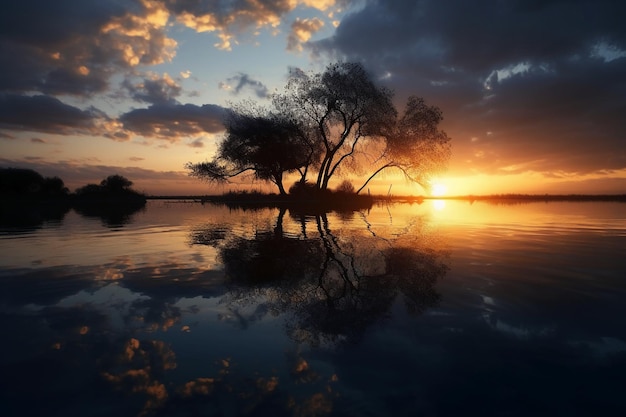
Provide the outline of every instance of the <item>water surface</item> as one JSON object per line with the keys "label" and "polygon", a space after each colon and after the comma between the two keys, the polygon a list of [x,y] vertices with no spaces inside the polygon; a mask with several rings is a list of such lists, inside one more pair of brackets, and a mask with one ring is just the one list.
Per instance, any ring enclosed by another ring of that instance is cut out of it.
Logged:
{"label": "water surface", "polygon": [[494,416],[621,416],[626,415],[626,208],[623,203],[562,202],[496,205],[483,202],[427,201],[421,204],[378,205],[364,212],[315,214],[266,209],[247,211],[183,201],[150,201],[143,212],[112,216],[80,214],[74,211],[17,223],[4,219],[0,224],[0,321],[4,342],[0,348],[0,414],[4,416],[30,415],[133,416],[237,416],[241,415],[310,416],[446,416],[469,415]]}

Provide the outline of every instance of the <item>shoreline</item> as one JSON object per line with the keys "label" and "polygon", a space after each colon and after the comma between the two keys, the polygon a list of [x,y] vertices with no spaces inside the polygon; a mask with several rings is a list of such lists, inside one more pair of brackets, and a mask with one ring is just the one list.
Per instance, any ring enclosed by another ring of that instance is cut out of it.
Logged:
{"label": "shoreline", "polygon": [[[582,202],[587,201],[626,202],[626,194],[505,194],[497,194],[493,195],[468,195],[446,196],[385,196],[381,195],[363,196],[359,195],[355,200],[368,197],[376,201],[409,202],[419,202],[429,200],[457,200],[473,202],[478,201],[516,201],[525,202],[577,201]],[[273,194],[259,194],[251,195],[245,194],[233,196],[231,193],[221,195],[174,195],[170,196],[146,195],[147,200],[191,200],[199,202],[217,203],[232,202],[245,202],[253,204],[264,203],[314,203],[320,201],[313,199],[293,200]]]}

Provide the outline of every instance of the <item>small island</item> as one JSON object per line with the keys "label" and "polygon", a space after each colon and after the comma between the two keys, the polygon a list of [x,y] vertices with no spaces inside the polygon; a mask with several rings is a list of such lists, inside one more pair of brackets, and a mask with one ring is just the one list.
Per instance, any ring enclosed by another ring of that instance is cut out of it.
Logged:
{"label": "small island", "polygon": [[57,177],[45,177],[33,170],[22,168],[0,168],[0,192],[2,199],[0,206],[0,220],[1,224],[26,225],[36,225],[45,221],[60,220],[72,208],[84,216],[100,217],[110,223],[117,223],[113,219],[123,219],[146,206],[147,196],[132,189],[133,182],[120,175],[111,175],[104,179],[98,184],[88,184],[71,193],[61,178]]}

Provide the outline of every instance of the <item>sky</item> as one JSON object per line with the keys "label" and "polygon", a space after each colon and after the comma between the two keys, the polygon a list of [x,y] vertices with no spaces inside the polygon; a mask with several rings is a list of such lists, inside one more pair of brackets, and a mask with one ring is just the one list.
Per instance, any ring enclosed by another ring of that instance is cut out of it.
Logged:
{"label": "sky", "polygon": [[[611,0],[473,0],[31,0],[0,3],[0,167],[32,168],[46,176],[60,176],[71,190],[117,173],[133,180],[135,189],[154,195],[213,194],[243,187],[261,188],[259,182],[215,187],[188,176],[184,163],[211,160],[224,131],[221,120],[225,109],[246,99],[268,104],[270,95],[283,89],[291,68],[320,72],[331,62],[361,62],[378,84],[393,90],[399,111],[410,94],[420,96],[443,111],[442,127],[451,139],[452,153],[446,172],[434,180],[438,192],[450,195],[506,193],[626,193],[626,2]],[[426,191],[390,174],[371,184],[372,192],[421,195]]]}

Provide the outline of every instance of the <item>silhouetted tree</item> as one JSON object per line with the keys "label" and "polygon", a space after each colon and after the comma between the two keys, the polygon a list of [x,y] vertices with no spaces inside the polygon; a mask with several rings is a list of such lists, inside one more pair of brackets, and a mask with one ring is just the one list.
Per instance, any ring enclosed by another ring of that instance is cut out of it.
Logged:
{"label": "silhouetted tree", "polygon": [[218,154],[212,161],[194,164],[189,163],[185,166],[191,171],[190,175],[212,181],[224,181],[248,171],[252,172],[257,179],[269,180],[278,187],[280,194],[286,194],[283,182],[284,173],[302,169],[310,163],[314,150],[301,126],[297,122],[286,118],[278,114],[259,114],[252,106],[248,108],[241,107],[236,111],[230,111],[226,120],[227,133],[219,148]]}
{"label": "silhouetted tree", "polygon": [[88,184],[86,185],[81,187],[77,189],[76,189],[75,193],[78,197],[94,195],[98,195],[102,194],[102,192],[103,188],[99,185],[95,184]]}
{"label": "silhouetted tree", "polygon": [[101,181],[100,185],[108,190],[112,192],[120,192],[124,191],[129,190],[134,183],[123,176],[115,174],[117,175],[110,175],[105,179]]}
{"label": "silhouetted tree", "polygon": [[353,185],[350,181],[346,180],[345,180],[340,183],[336,189],[336,191],[342,193],[347,194],[351,194],[355,193],[355,189]]}
{"label": "silhouetted tree", "polygon": [[402,172],[407,180],[427,185],[429,175],[443,167],[450,154],[449,138],[438,126],[442,119],[441,111],[435,107],[426,105],[423,99],[415,97],[409,99],[404,114],[400,119],[392,102],[393,92],[376,85],[359,63],[338,63],[330,65],[321,73],[306,74],[301,71],[292,71],[284,93],[273,95],[271,107],[264,109],[256,107],[254,103],[243,104],[232,110],[226,124],[226,135],[220,146],[217,156],[210,162],[186,165],[193,176],[211,181],[223,181],[251,170],[258,179],[273,181],[284,195],[283,174],[297,170],[300,174],[300,184],[304,185],[311,168],[316,168],[315,189],[325,191],[328,187],[330,179],[344,169],[356,172],[364,171],[372,173],[357,193],[375,176],[387,169],[396,169]]}
{"label": "silhouetted tree", "polygon": [[68,196],[68,191],[60,177],[44,177],[33,169],[13,168],[0,168],[0,225],[19,229],[23,227],[38,227],[46,221],[61,221],[70,208],[70,202]]}
{"label": "silhouetted tree", "polygon": [[0,190],[3,195],[12,195],[16,196],[21,195],[32,195],[40,192],[44,179],[42,175],[31,169],[11,168],[2,168],[0,171]]}
{"label": "silhouetted tree", "polygon": [[42,192],[46,195],[52,196],[69,195],[69,189],[65,186],[64,182],[60,177],[55,176],[53,177],[46,177],[42,185]]}
{"label": "silhouetted tree", "polygon": [[73,201],[75,210],[82,215],[89,217],[95,217],[99,218],[108,226],[119,226],[130,222],[132,215],[143,208],[146,203],[146,196],[130,188],[133,182],[120,175],[111,175],[97,184],[88,184],[77,189]]}
{"label": "silhouetted tree", "polygon": [[140,196],[141,194],[129,188],[133,185],[133,182],[123,176],[115,174],[116,175],[111,175],[101,181],[99,185],[95,184],[88,184],[76,190],[76,195],[80,197],[123,197]]}
{"label": "silhouetted tree", "polygon": [[384,136],[393,126],[397,113],[392,103],[392,92],[373,83],[369,75],[359,63],[340,63],[329,65],[323,73],[307,74],[300,72],[292,72],[284,94],[274,96],[274,105],[284,114],[291,114],[309,127],[309,133],[321,151],[321,156],[317,164],[318,171],[316,181],[317,189],[327,190],[329,181],[339,168],[352,158],[358,150],[358,145],[366,138],[372,139]]}
{"label": "silhouetted tree", "polygon": [[0,194],[17,197],[60,197],[67,196],[69,191],[65,186],[63,180],[57,176],[51,177],[44,177],[40,174],[32,169],[16,168],[0,168]]}
{"label": "silhouetted tree", "polygon": [[395,169],[403,173],[407,180],[428,187],[428,180],[430,176],[442,170],[445,162],[450,156],[450,138],[438,127],[443,118],[441,110],[434,106],[428,106],[422,98],[413,96],[409,98],[403,115],[386,135],[384,139],[384,147],[378,152],[364,155],[368,166],[377,168],[358,190],[357,194],[378,174],[384,170]]}

